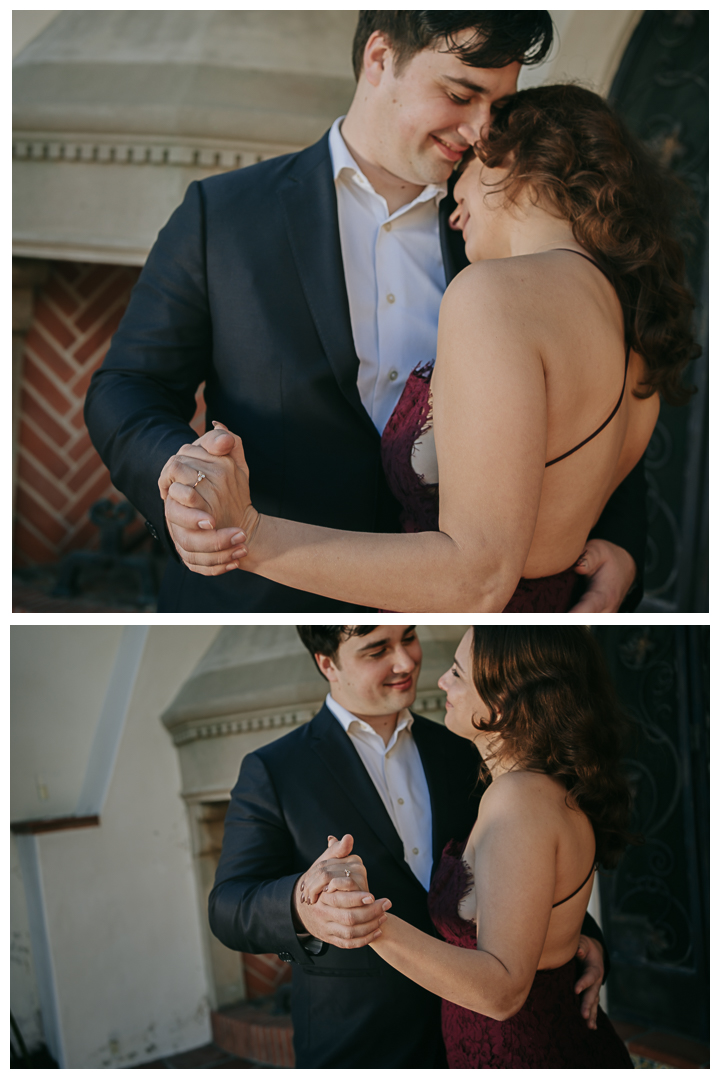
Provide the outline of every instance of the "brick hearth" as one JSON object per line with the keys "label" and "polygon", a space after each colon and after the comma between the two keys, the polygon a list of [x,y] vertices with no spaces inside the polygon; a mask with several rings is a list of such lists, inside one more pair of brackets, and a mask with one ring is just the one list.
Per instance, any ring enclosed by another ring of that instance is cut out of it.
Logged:
{"label": "brick hearth", "polygon": [[56,261],[50,264],[47,280],[37,289],[32,322],[25,343],[22,385],[15,542],[15,564],[21,566],[53,562],[69,550],[94,546],[96,530],[86,515],[89,508],[98,498],[120,498],[91,443],[83,422],[84,398],[93,372],[100,365],[129,300],[130,292],[140,272],[137,268]]}

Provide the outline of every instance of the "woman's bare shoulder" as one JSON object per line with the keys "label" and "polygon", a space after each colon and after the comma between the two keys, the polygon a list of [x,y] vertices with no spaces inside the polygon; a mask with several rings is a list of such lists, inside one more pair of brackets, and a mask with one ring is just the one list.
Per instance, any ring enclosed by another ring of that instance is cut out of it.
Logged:
{"label": "woman's bare shoulder", "polygon": [[486,815],[531,817],[535,814],[540,803],[549,806],[557,802],[560,791],[560,786],[557,781],[544,773],[525,770],[512,770],[495,778],[484,793],[481,803],[481,808]]}
{"label": "woman's bare shoulder", "polygon": [[559,832],[557,793],[552,779],[544,774],[525,771],[505,773],[493,780],[482,797],[476,824],[467,845],[478,852],[486,841],[493,840],[500,843],[515,843],[520,836],[524,844],[543,852],[556,845]]}
{"label": "woman's bare shoulder", "polygon": [[488,294],[504,293],[508,283],[522,280],[522,268],[517,265],[519,261],[528,262],[524,259],[520,260],[509,258],[503,259],[484,260],[472,263],[466,267],[452,279],[444,295],[443,301],[458,302],[469,296],[480,300]]}
{"label": "woman's bare shoulder", "polygon": [[460,323],[476,328],[482,328],[483,338],[535,338],[553,294],[548,267],[541,256],[532,255],[476,262],[463,269],[451,282],[443,297],[440,315],[441,323],[455,325]]}

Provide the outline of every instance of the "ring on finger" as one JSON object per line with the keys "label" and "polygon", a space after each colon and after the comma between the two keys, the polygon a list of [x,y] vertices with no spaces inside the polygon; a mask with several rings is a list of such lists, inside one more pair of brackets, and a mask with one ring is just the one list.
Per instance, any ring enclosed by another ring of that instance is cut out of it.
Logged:
{"label": "ring on finger", "polygon": [[196,488],[201,481],[206,478],[206,474],[198,470],[197,471],[197,479],[192,488]]}
{"label": "ring on finger", "polygon": [[346,868],[344,872],[346,877],[348,878],[352,876],[351,875],[350,870]]}

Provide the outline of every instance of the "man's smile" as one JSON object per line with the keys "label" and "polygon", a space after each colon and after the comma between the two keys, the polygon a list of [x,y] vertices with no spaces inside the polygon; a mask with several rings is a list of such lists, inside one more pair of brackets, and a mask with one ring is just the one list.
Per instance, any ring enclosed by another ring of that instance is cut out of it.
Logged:
{"label": "man's smile", "polygon": [[450,161],[457,162],[461,160],[468,148],[467,145],[459,145],[446,142],[435,135],[431,134],[430,136],[435,142],[441,151]]}
{"label": "man's smile", "polygon": [[411,673],[401,680],[395,681],[389,681],[385,683],[385,685],[394,689],[402,691],[408,690],[412,687],[413,679],[413,673]]}

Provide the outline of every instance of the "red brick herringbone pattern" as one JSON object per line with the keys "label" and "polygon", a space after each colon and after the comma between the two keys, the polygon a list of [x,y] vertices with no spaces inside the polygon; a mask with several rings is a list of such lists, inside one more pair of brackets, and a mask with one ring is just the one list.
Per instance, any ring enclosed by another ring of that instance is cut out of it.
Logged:
{"label": "red brick herringbone pattern", "polygon": [[243,958],[247,996],[249,1000],[273,994],[279,986],[291,980],[291,966],[283,962],[274,954],[242,954]]}
{"label": "red brick herringbone pattern", "polygon": [[67,550],[93,546],[97,531],[87,517],[88,508],[101,497],[118,497],[106,470],[92,446],[83,422],[83,401],[93,372],[100,364],[127,305],[132,288],[140,272],[137,268],[54,262],[47,282],[37,293],[32,326],[26,339],[21,409],[22,417],[16,503],[15,563],[25,565],[54,561]]}

